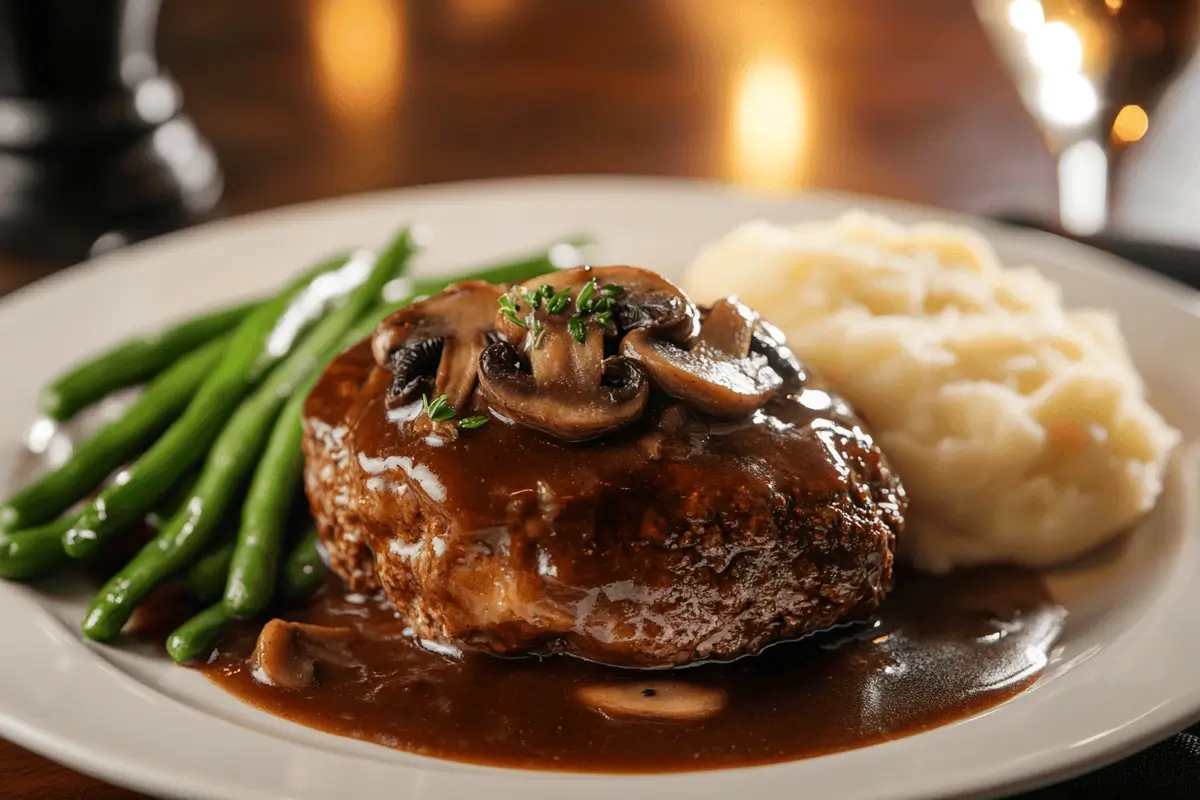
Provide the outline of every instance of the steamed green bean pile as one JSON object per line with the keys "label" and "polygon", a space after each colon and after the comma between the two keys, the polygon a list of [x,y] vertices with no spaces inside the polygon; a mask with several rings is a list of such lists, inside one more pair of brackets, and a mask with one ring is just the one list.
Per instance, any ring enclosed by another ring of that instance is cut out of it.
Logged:
{"label": "steamed green bean pile", "polygon": [[412,280],[410,297],[390,305],[383,300],[384,287],[405,274],[419,247],[407,227],[376,255],[362,251],[321,260],[273,296],[205,313],[151,335],[132,338],[60,374],[40,394],[40,411],[51,419],[62,423],[116,391],[141,384],[145,389],[120,415],[77,446],[65,462],[43,474],[0,504],[0,577],[28,582],[113,552],[129,552],[130,538],[149,528],[154,534],[98,591],[85,614],[82,633],[96,641],[112,641],[151,591],[165,582],[182,578],[190,595],[207,607],[167,637],[167,653],[181,663],[204,655],[233,620],[261,615],[278,603],[300,601],[320,586],[324,570],[311,517],[298,510],[302,475],[301,422],[304,400],[328,362],[368,334],[387,313],[459,280],[522,281],[555,269],[549,249],[523,258],[454,275]]}

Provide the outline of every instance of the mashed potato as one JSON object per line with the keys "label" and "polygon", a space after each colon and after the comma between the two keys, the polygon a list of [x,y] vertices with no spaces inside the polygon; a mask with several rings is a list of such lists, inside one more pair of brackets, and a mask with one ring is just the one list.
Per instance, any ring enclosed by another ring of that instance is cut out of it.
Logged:
{"label": "mashed potato", "polygon": [[759,222],[742,226],[698,254],[684,285],[700,302],[735,294],[784,330],[797,354],[820,370],[856,404],[906,486],[912,501],[901,552],[922,568],[937,571],[984,562],[1015,562],[1039,567],[1076,556],[1126,528],[1153,505],[1162,487],[1166,458],[1180,436],[1147,402],[1114,317],[1103,311],[1065,311],[1058,288],[1032,269],[1003,269],[989,244],[974,231],[941,224],[900,225],[855,211],[834,222],[804,223],[788,227]]}

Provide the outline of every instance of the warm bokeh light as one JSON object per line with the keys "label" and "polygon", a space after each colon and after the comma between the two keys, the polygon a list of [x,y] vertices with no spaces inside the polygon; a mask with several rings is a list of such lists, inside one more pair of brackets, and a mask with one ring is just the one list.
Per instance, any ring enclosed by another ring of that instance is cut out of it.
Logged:
{"label": "warm bokeh light", "polygon": [[729,145],[730,175],[738,183],[763,191],[785,191],[799,184],[806,141],[806,109],[803,85],[796,64],[785,59],[765,57],[747,64],[734,83]]}
{"label": "warm bokeh light", "polygon": [[1008,18],[1012,27],[1028,34],[1038,29],[1043,25],[1045,20],[1044,9],[1040,0],[1012,0],[1008,7]]}
{"label": "warm bokeh light", "polygon": [[814,178],[813,171],[821,168],[811,158],[828,130],[830,108],[821,104],[830,84],[836,84],[840,77],[815,73],[807,67],[814,40],[811,32],[819,26],[822,12],[817,3],[798,3],[793,0],[757,0],[751,4],[725,0],[665,0],[665,8],[677,22],[679,35],[688,37],[691,46],[708,55],[696,63],[697,78],[720,83],[725,89],[725,103],[712,108],[720,118],[697,120],[695,124],[718,125],[724,139],[719,159],[711,168],[726,179],[758,191],[783,192],[795,190]]}
{"label": "warm bokeh light", "polygon": [[370,122],[388,114],[399,97],[402,79],[404,32],[403,5],[389,0],[314,0],[311,4],[311,29],[319,86],[329,106],[340,118],[356,123]]}
{"label": "warm bokeh light", "polygon": [[1048,127],[1059,129],[1077,129],[1094,121],[1100,109],[1100,99],[1092,77],[1086,68],[1085,37],[1075,25],[1080,25],[1090,35],[1096,31],[1086,26],[1082,18],[1072,16],[1072,21],[1046,19],[1046,7],[1038,0],[1011,0],[1006,7],[1008,22],[1019,47],[1028,55],[1028,61],[1016,67],[1029,75],[1028,86],[1021,88],[1031,109]]}
{"label": "warm bokeh light", "polygon": [[1065,22],[1055,21],[1041,26],[1029,32],[1028,46],[1030,57],[1035,67],[1045,75],[1059,75],[1079,72],[1083,63],[1083,45],[1077,32]]}
{"label": "warm bokeh light", "polygon": [[1149,117],[1145,110],[1136,105],[1126,105],[1119,112],[1114,122],[1113,129],[1113,135],[1116,140],[1123,143],[1131,143],[1140,140],[1147,132],[1149,124]]}
{"label": "warm bokeh light", "polygon": [[1043,119],[1050,125],[1065,127],[1074,127],[1081,126],[1093,120],[1099,110],[1100,104],[1099,98],[1094,86],[1089,80],[1079,73],[1067,73],[1062,75],[1052,75],[1044,77],[1038,92],[1038,105]]}
{"label": "warm bokeh light", "polygon": [[520,0],[446,0],[446,7],[456,24],[470,32],[485,32],[495,27],[510,17],[520,4]]}
{"label": "warm bokeh light", "polygon": [[1121,10],[1123,4],[1123,0],[1105,0],[1105,3],[1110,12],[1115,13]]}

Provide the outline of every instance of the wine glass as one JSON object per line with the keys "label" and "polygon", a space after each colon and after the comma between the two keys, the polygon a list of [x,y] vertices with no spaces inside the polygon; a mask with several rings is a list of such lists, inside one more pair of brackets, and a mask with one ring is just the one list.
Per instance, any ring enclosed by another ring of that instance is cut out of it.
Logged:
{"label": "wine glass", "polygon": [[1109,226],[1111,218],[1111,194],[1121,154],[1146,133],[1154,109],[1172,80],[1177,77],[1195,52],[1200,31],[1200,0],[974,0],[978,15],[1018,89],[1027,109],[1038,123],[1058,161],[1060,225],[1067,231],[1080,235],[1093,234]]}

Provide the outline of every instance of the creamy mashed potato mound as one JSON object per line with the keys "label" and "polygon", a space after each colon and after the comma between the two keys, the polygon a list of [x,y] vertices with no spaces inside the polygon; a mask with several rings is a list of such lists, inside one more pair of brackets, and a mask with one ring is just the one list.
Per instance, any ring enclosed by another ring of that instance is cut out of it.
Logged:
{"label": "creamy mashed potato mound", "polygon": [[1043,566],[1074,557],[1123,530],[1152,507],[1161,490],[1167,456],[1180,437],[1148,403],[1114,316],[1104,311],[1064,309],[1058,287],[1032,269],[1003,268],[987,241],[970,229],[934,223],[903,226],[877,216],[852,211],[834,222],[808,222],[787,226],[758,222],[745,224],[700,252],[683,285],[701,302],[735,294],[785,331],[795,352],[829,378],[857,406],[906,486],[912,502],[900,551],[919,567],[935,571],[989,561]]}

